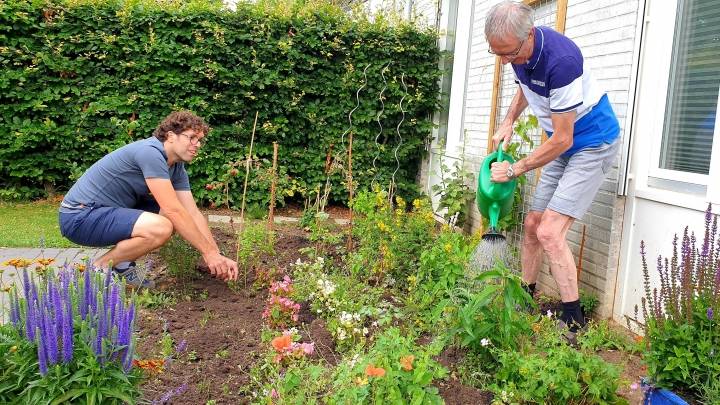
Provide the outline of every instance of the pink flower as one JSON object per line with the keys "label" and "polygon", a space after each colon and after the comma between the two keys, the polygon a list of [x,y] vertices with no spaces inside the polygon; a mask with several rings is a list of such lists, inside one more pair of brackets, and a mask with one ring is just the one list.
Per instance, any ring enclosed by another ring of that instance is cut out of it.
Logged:
{"label": "pink flower", "polygon": [[270,393],[271,398],[279,398],[279,395],[277,391],[273,388]]}
{"label": "pink flower", "polygon": [[639,388],[639,384],[637,383],[633,383],[630,385],[630,389],[633,390],[637,390]]}
{"label": "pink flower", "polygon": [[302,343],[301,342],[300,347],[305,355],[312,355],[314,352],[314,342],[312,343]]}

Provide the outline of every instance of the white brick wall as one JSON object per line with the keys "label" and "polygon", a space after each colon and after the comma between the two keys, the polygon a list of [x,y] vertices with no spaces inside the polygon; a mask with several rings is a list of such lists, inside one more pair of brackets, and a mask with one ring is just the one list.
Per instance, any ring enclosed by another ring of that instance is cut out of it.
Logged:
{"label": "white brick wall", "polygon": [[[597,79],[607,92],[624,133],[630,89],[637,17],[638,0],[569,0],[565,34],[577,43]],[[580,288],[600,297],[601,305],[598,311],[600,316],[609,316],[614,293],[624,204],[624,199],[616,195],[618,173],[616,165],[603,183],[589,211],[581,221],[576,221],[569,232],[568,240],[577,261],[584,225],[585,239]],[[484,36],[484,19],[488,10],[498,0],[474,0],[473,28],[468,67],[464,127],[467,132],[466,151],[467,168],[475,172],[485,154],[489,123],[495,58],[487,52],[487,46]],[[543,1],[536,13],[541,24],[554,26],[554,1]],[[545,267],[539,281],[541,291],[556,295],[556,284]],[[513,85],[505,84],[501,96],[501,110],[497,120],[502,119],[515,90]],[[473,206],[470,213],[472,231],[480,228],[481,219],[477,208]],[[512,82],[510,69],[506,67],[503,77],[504,83]],[[526,193],[531,195],[534,180],[530,179]],[[459,150],[447,150],[445,154],[457,156]],[[448,134],[448,138],[461,136],[459,134]]]}

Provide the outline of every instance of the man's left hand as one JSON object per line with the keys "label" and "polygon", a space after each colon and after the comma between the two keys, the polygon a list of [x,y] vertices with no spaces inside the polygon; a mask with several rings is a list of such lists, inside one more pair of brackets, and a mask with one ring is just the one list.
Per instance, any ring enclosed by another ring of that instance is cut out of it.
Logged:
{"label": "man's left hand", "polygon": [[513,180],[507,176],[507,172],[511,162],[505,161],[502,162],[495,162],[491,164],[491,181],[497,183],[503,183]]}

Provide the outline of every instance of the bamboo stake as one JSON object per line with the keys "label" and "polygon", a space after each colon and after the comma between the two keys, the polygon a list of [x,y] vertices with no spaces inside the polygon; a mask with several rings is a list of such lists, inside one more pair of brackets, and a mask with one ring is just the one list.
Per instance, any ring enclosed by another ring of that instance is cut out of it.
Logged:
{"label": "bamboo stake", "polygon": [[249,152],[246,159],[245,165],[246,170],[244,182],[240,217],[241,223],[240,225],[241,233],[244,226],[244,215],[246,200],[246,193],[249,175],[250,168],[250,164],[252,157],[252,153],[256,128],[257,121],[258,117],[258,110],[256,113],[251,138],[251,142]]}
{"label": "bamboo stake", "polygon": [[273,159],[272,172],[271,191],[269,212],[268,219],[268,229],[272,231],[274,224],[274,216],[275,200],[277,177],[277,167],[278,147],[278,143],[273,141]]}
{"label": "bamboo stake", "polygon": [[348,161],[348,180],[349,200],[350,210],[349,227],[347,245],[347,251],[351,252],[353,248],[352,234],[353,226],[353,216],[352,205],[354,196],[353,191],[352,161],[353,132],[354,131],[350,131],[349,134]]}

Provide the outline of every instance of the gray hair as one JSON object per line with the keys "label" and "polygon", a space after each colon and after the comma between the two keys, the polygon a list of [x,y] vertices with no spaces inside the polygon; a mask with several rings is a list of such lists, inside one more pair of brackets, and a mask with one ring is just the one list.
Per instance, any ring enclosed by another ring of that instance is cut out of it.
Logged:
{"label": "gray hair", "polygon": [[487,40],[499,38],[508,35],[514,35],[520,42],[528,35],[534,24],[533,12],[532,8],[520,2],[505,0],[491,7],[486,17],[485,28],[485,35]]}

